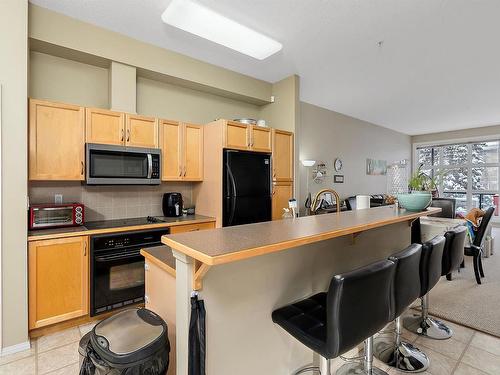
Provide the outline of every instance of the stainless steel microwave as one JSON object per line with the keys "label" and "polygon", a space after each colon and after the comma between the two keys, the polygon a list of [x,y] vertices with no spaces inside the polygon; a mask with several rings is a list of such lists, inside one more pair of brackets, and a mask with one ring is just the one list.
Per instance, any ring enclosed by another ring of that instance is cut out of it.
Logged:
{"label": "stainless steel microwave", "polygon": [[89,185],[157,185],[161,183],[160,173],[161,169],[161,149],[141,148],[120,146],[101,144],[94,144],[86,143],[86,183]]}

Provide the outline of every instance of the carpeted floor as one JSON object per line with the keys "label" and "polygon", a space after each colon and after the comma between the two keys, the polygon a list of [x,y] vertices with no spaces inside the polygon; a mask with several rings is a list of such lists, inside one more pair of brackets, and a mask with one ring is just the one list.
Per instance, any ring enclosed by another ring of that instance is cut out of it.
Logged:
{"label": "carpeted floor", "polygon": [[430,314],[434,315],[459,324],[500,337],[500,253],[499,249],[500,235],[500,230],[494,228],[493,235],[496,239],[495,244],[495,254],[488,258],[483,258],[483,264],[485,275],[482,285],[476,284],[474,273],[470,257],[466,257],[466,268],[459,273],[454,272],[452,281],[447,281],[444,276],[430,293]]}

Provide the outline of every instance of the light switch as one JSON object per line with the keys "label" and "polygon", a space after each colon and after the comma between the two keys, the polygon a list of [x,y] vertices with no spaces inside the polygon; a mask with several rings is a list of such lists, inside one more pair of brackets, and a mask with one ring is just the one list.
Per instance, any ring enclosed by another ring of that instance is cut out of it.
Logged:
{"label": "light switch", "polygon": [[61,194],[55,194],[54,197],[55,204],[62,204],[63,200],[63,195]]}

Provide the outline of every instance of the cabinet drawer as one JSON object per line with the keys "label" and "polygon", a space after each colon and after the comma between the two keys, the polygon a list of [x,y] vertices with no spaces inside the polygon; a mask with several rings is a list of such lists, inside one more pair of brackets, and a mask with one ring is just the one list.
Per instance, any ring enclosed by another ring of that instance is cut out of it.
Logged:
{"label": "cabinet drawer", "polygon": [[215,228],[215,223],[213,222],[210,222],[206,223],[200,223],[174,226],[170,228],[170,233],[173,234],[186,232],[190,232],[202,230],[207,229],[211,229]]}

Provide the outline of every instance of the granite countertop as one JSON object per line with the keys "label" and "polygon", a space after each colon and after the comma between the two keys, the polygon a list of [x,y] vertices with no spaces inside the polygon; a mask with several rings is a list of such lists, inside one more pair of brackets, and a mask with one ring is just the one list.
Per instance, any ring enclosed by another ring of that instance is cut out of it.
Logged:
{"label": "granite countertop", "polygon": [[[44,229],[28,231],[28,241],[61,238],[78,236],[118,232],[132,230],[151,229],[181,225],[210,222],[215,221],[215,218],[199,215],[186,215],[188,216],[174,217],[156,217],[162,221],[162,222],[128,226],[116,226],[116,220],[100,221],[98,229],[88,229],[84,226],[49,229]],[[106,226],[106,222],[109,222],[109,227]]]}
{"label": "granite countertop", "polygon": [[193,232],[167,235],[162,237],[162,242],[173,249],[185,254],[209,266],[237,261],[328,239],[362,232],[366,230],[406,221],[410,222],[420,217],[440,212],[440,208],[432,208],[419,212],[412,212],[402,209],[398,210],[393,206],[384,206],[375,208],[281,220]]}

